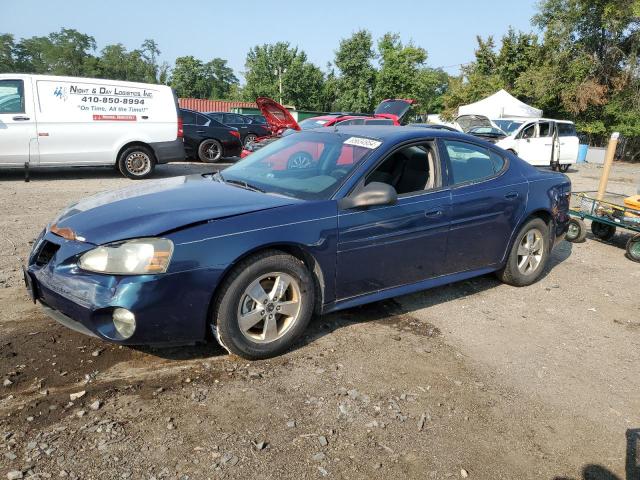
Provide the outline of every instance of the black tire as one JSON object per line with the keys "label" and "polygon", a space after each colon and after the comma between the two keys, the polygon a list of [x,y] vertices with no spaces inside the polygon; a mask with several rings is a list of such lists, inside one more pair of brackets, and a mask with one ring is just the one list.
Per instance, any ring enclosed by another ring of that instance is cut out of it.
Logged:
{"label": "black tire", "polygon": [[[250,257],[241,262],[234,268],[223,282],[217,294],[212,314],[212,322],[216,327],[219,340],[229,351],[243,358],[253,360],[273,357],[286,351],[305,330],[313,314],[315,303],[315,290],[312,275],[303,263],[299,259],[278,250],[269,250]],[[300,295],[300,307],[297,319],[280,337],[267,343],[251,340],[239,327],[239,310],[246,298],[246,289],[259,278],[272,272],[283,273],[293,278],[297,283]]]}
{"label": "black tire", "polygon": [[559,169],[559,164],[554,162],[553,161],[550,165],[551,170],[554,171],[558,171]]}
{"label": "black tire", "polygon": [[626,245],[626,254],[629,259],[636,262],[640,262],[640,233],[630,238]]}
{"label": "black tire", "polygon": [[571,218],[569,221],[568,230],[565,239],[572,243],[581,243],[585,241],[587,232],[587,227],[583,220],[576,218]]}
{"label": "black tire", "polygon": [[218,140],[212,139],[207,139],[200,143],[198,150],[198,156],[199,160],[205,163],[215,163],[219,161],[223,156],[223,149],[222,145]]}
{"label": "black tire", "polygon": [[607,241],[611,239],[615,234],[616,230],[615,226],[610,225],[596,221],[592,221],[591,226],[591,230],[594,236],[603,241]]}
{"label": "black tire", "polygon": [[155,157],[152,151],[147,147],[139,145],[134,145],[123,150],[118,159],[117,164],[118,169],[125,177],[136,180],[148,178],[154,171],[156,163]]}
{"label": "black tire", "polygon": [[570,164],[559,164],[558,166],[558,170],[563,173],[565,173],[569,170]]}
{"label": "black tire", "polygon": [[248,144],[256,141],[258,137],[254,134],[250,133],[246,135],[244,139],[243,146],[249,145]]}
{"label": "black tire", "polygon": [[[519,287],[530,285],[538,280],[543,272],[548,260],[550,250],[549,245],[549,227],[544,221],[538,218],[535,218],[530,220],[522,226],[517,235],[509,253],[505,266],[500,271],[496,272],[499,279],[503,282],[510,285]],[[542,244],[540,248],[541,257],[535,269],[524,274],[518,267],[518,250],[527,234],[537,230],[541,235]]]}

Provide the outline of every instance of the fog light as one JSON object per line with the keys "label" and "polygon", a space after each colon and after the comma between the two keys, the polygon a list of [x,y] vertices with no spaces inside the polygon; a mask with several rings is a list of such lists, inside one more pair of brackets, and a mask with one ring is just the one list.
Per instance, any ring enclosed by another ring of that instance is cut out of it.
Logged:
{"label": "fog light", "polygon": [[116,308],[113,312],[112,317],[113,323],[116,330],[120,335],[124,339],[128,339],[134,334],[136,326],[135,315],[130,311],[126,309],[122,308]]}

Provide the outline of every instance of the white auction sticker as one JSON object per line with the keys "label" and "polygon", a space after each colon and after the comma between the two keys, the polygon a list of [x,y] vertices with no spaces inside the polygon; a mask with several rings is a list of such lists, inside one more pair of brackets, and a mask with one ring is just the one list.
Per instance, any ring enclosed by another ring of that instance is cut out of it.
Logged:
{"label": "white auction sticker", "polygon": [[380,146],[382,142],[380,141],[367,138],[359,137],[351,137],[344,142],[345,145],[351,145],[371,149],[375,149]]}

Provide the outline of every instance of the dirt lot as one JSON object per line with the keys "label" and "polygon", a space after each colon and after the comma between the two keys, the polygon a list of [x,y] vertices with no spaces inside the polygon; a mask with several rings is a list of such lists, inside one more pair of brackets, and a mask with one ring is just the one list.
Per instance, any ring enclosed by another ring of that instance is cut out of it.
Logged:
{"label": "dirt lot", "polygon": [[[273,360],[247,363],[212,345],[170,349],[130,349],[103,343],[60,327],[27,299],[19,268],[39,230],[63,207],[83,196],[131,183],[111,170],[35,172],[30,183],[22,183],[20,173],[0,173],[0,383],[0,476],[85,479],[332,478],[637,479],[632,463],[640,459],[640,447],[634,443],[634,429],[640,428],[640,266],[623,257],[625,236],[619,234],[612,246],[589,238],[585,244],[562,244],[554,253],[550,268],[540,283],[521,289],[505,286],[489,276],[318,318],[296,350]],[[640,166],[616,165],[609,190],[632,194],[640,183]],[[575,190],[595,189],[601,170],[593,165],[569,171]],[[161,166],[156,177],[211,170],[201,164]],[[73,401],[69,395],[87,392]]]}

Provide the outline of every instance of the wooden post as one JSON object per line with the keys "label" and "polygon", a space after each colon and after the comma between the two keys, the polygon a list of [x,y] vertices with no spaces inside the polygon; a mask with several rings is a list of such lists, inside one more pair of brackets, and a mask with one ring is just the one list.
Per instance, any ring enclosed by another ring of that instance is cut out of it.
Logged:
{"label": "wooden post", "polygon": [[619,137],[619,132],[614,132],[611,136],[608,145],[606,153],[603,171],[600,180],[597,196],[597,200],[602,200],[605,194],[611,168],[614,158]]}

